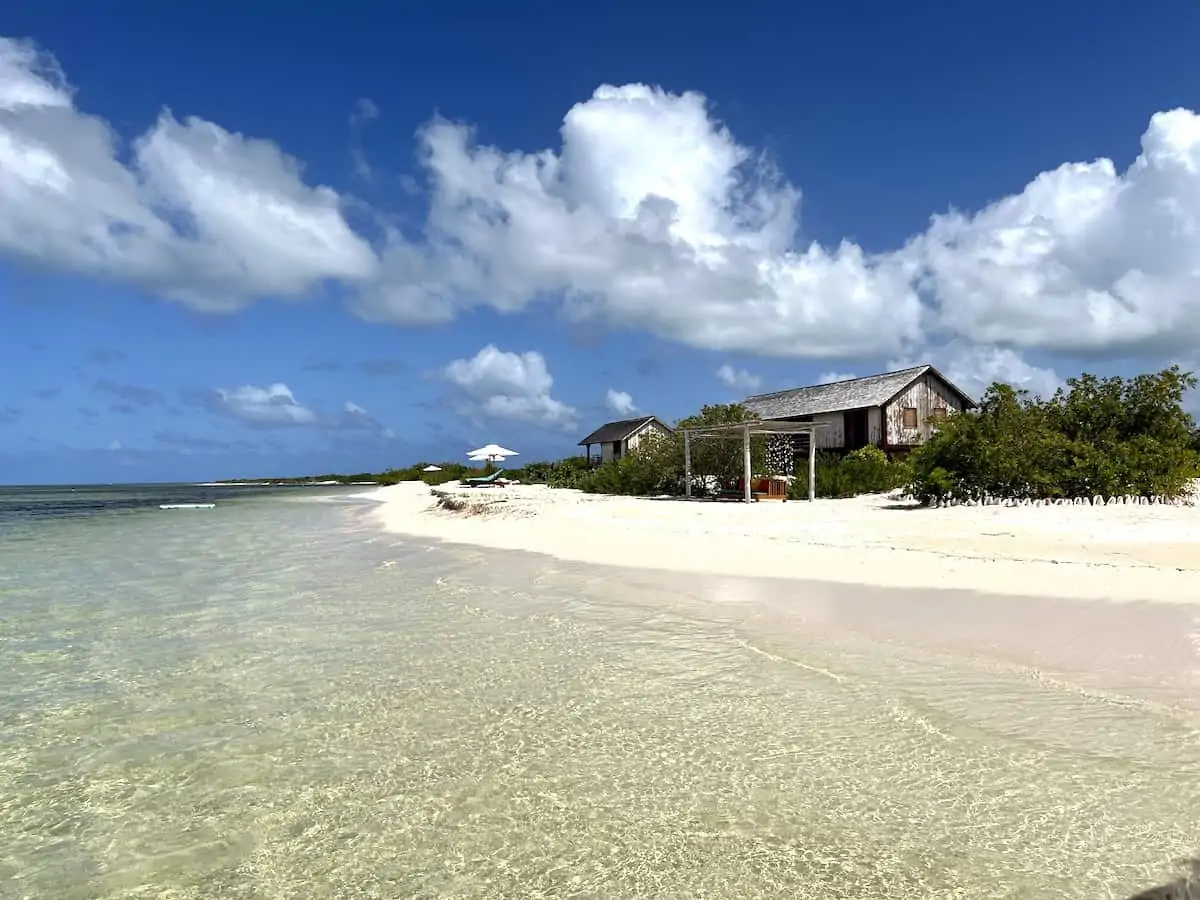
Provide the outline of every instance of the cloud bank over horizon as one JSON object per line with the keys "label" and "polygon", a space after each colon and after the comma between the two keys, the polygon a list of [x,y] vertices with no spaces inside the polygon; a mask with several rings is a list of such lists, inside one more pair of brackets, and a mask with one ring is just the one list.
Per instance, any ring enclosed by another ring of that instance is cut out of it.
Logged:
{"label": "cloud bank over horizon", "polygon": [[[934,212],[924,229],[889,251],[873,253],[848,240],[829,247],[802,239],[801,190],[714,117],[703,93],[674,93],[642,84],[603,85],[564,113],[558,148],[522,152],[481,145],[469,125],[436,117],[419,128],[416,149],[428,183],[428,211],[417,234],[385,226],[368,236],[346,219],[347,198],[331,187],[307,182],[302,164],[271,141],[231,132],[216,123],[164,109],[144,133],[123,139],[109,123],[84,111],[57,60],[30,42],[0,38],[0,255],[25,264],[127,284],[203,313],[232,313],[265,298],[304,300],[329,283],[341,287],[348,309],[365,320],[409,326],[446,322],[475,307],[514,313],[551,305],[570,321],[638,331],[700,350],[801,359],[871,358],[936,362],[970,391],[996,377],[1046,393],[1062,380],[1055,371],[1026,362],[1023,352],[1082,354],[1101,360],[1136,354],[1167,360],[1191,354],[1200,336],[1200,115],[1182,108],[1151,115],[1135,160],[1122,171],[1111,159],[1071,162],[1033,176],[1024,189],[973,212]],[[550,396],[551,375],[528,356],[492,349],[460,364],[457,389],[477,413],[502,411],[556,427],[570,420],[574,410]],[[511,356],[525,366],[524,385],[487,395],[470,367],[513,373]],[[279,402],[241,404],[231,393],[229,407],[294,422],[305,407]],[[755,375],[726,366],[721,381],[752,390]]]}

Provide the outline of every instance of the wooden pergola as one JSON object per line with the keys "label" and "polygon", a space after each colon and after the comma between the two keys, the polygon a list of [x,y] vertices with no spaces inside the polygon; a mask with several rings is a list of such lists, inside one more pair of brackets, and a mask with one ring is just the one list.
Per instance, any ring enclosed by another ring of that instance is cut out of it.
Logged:
{"label": "wooden pergola", "polygon": [[781,420],[758,420],[749,422],[725,425],[707,426],[679,429],[684,437],[685,475],[685,493],[688,498],[692,496],[692,476],[691,443],[692,439],[741,439],[743,443],[744,475],[743,480],[745,502],[752,503],[751,437],[755,435],[809,435],[808,472],[808,501],[815,501],[816,477],[815,467],[816,455],[815,432],[826,427],[827,423],[796,422]]}

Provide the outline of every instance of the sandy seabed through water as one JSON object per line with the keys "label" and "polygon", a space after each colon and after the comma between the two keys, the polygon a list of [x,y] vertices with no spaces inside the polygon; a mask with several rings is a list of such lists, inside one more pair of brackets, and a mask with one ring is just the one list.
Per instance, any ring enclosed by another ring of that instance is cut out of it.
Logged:
{"label": "sandy seabed through water", "polygon": [[385,533],[359,510],[311,503],[255,506],[171,526],[147,516],[109,531],[73,525],[18,548],[0,546],[0,669],[14,673],[0,692],[0,896],[109,897],[1122,897],[1172,876],[1175,862],[1200,847],[1200,714],[1194,611],[1187,603],[1115,603],[744,577],[738,574],[590,566],[551,557]]}

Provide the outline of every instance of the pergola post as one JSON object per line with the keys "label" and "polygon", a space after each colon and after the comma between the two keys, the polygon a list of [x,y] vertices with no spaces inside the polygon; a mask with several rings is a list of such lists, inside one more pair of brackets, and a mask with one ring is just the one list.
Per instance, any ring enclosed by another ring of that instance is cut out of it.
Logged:
{"label": "pergola post", "polygon": [[752,477],[751,456],[751,447],[750,426],[746,425],[743,430],[743,439],[744,489],[744,496],[745,502],[752,503],[752,488],[751,481]]}
{"label": "pergola post", "polygon": [[748,503],[753,502],[751,443],[751,435],[809,435],[809,472],[808,499],[814,501],[816,494],[816,456],[815,435],[824,424],[797,423],[784,420],[762,420],[753,422],[690,428],[681,428],[684,438],[685,496],[692,497],[692,475],[691,438],[741,440],[743,444],[743,500]]}
{"label": "pergola post", "polygon": [[808,477],[808,500],[811,502],[815,501],[816,481],[816,464],[815,431],[809,431]]}
{"label": "pergola post", "polygon": [[684,453],[685,475],[685,496],[689,499],[692,495],[692,473],[691,444],[690,431],[684,430]]}

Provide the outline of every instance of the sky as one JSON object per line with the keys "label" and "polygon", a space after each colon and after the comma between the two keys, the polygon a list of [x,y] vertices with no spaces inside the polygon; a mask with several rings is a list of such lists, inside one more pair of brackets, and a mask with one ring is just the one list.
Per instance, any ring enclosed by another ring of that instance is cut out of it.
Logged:
{"label": "sky", "polygon": [[755,393],[931,362],[972,396],[998,380],[1045,395],[1082,370],[1108,376],[1200,363],[1200,66],[1200,2],[1174,0],[1134,7],[1091,2],[744,4],[720,7],[612,3],[607,14],[567,12],[571,4],[521,2],[412,11],[411,4],[242,2],[89,4],[44,0],[7,5],[0,36],[0,483],[171,481],[378,470],[422,460],[456,459],[491,441],[519,451],[524,461],[570,455],[581,437],[605,421],[645,414],[671,420]]}

